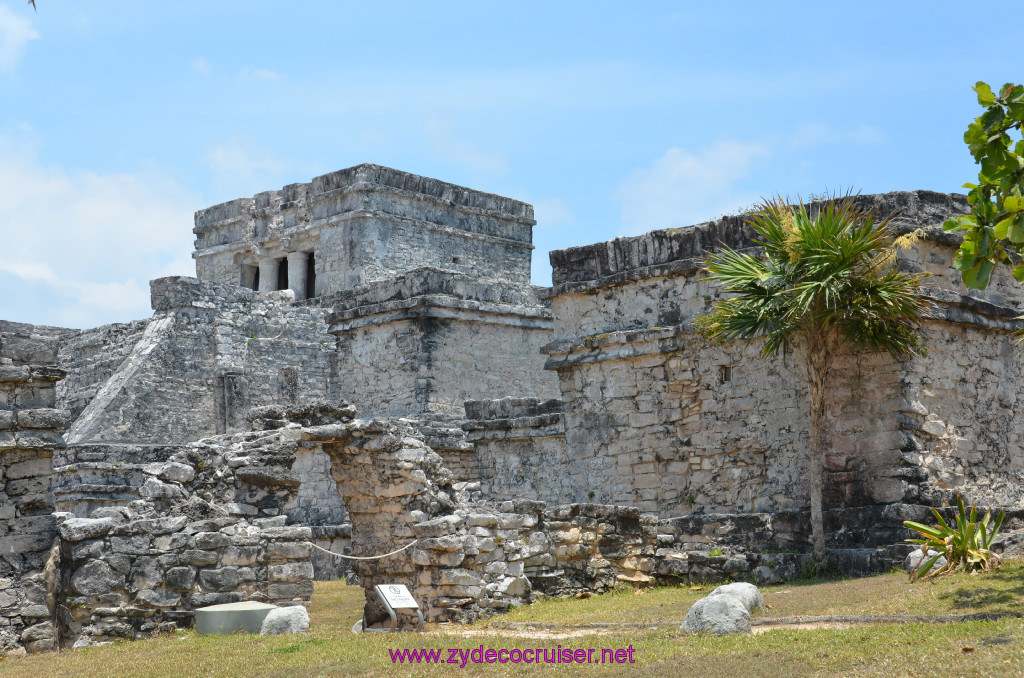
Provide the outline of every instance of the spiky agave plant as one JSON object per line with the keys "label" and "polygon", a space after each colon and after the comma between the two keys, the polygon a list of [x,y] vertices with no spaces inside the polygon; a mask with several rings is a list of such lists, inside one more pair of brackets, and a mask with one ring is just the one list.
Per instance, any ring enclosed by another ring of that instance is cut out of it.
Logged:
{"label": "spiky agave plant", "polygon": [[902,360],[924,351],[916,325],[929,303],[918,293],[921,276],[901,271],[896,265],[898,250],[914,243],[919,231],[897,238],[889,223],[858,207],[853,197],[847,195],[808,205],[777,198],[765,201],[749,220],[764,254],[752,255],[724,247],[705,261],[710,280],[717,281],[730,296],[715,303],[710,311],[696,320],[697,329],[714,342],[764,337],[763,355],[784,351],[797,339],[805,346],[805,373],[799,376],[808,386],[810,432],[809,465],[811,521],[815,560],[819,571],[824,570],[825,556],[822,508],[822,456],[830,444],[826,415],[825,395],[834,359],[845,346],[886,353]]}
{"label": "spiky agave plant", "polygon": [[[908,542],[920,544],[923,556],[919,566],[909,574],[912,581],[951,574],[962,569],[968,572],[987,571],[999,565],[1001,557],[990,549],[1001,527],[1005,514],[1002,509],[990,529],[991,510],[987,511],[982,520],[978,522],[976,507],[972,505],[970,512],[966,511],[962,497],[957,495],[956,527],[949,525],[935,508],[931,509],[938,523],[937,528],[906,520],[904,526],[921,534],[924,539],[909,539]],[[930,571],[941,557],[946,557],[947,563],[933,572]],[[929,550],[938,551],[936,555],[928,557]]]}

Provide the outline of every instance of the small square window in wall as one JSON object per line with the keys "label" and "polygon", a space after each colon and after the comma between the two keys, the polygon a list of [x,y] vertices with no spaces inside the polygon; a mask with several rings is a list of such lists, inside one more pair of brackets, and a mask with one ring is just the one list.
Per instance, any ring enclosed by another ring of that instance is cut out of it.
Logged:
{"label": "small square window in wall", "polygon": [[733,367],[730,365],[719,365],[719,383],[724,384],[732,381],[733,371]]}

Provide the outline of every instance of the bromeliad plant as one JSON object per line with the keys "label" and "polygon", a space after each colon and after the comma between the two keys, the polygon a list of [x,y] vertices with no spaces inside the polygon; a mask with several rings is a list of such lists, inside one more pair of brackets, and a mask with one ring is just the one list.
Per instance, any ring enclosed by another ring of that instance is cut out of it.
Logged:
{"label": "bromeliad plant", "polygon": [[[991,546],[1001,527],[1005,515],[1002,509],[990,529],[991,510],[986,513],[982,520],[978,522],[976,507],[972,506],[968,515],[962,498],[958,495],[955,527],[948,524],[936,509],[931,509],[938,522],[937,528],[906,520],[904,526],[921,534],[925,538],[906,540],[921,545],[923,556],[918,568],[910,573],[910,580],[925,579],[950,574],[962,569],[968,572],[988,571],[999,565],[1000,556],[991,550]],[[946,557],[947,563],[935,571],[930,571],[941,557]],[[927,557],[929,550],[939,551],[935,556]]]}

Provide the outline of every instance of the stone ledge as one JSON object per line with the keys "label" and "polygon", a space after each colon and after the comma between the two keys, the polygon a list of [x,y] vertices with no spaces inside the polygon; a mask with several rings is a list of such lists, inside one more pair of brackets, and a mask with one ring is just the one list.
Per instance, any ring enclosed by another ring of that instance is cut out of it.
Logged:
{"label": "stone ledge", "polygon": [[328,298],[335,304],[336,312],[354,309],[364,306],[431,295],[449,296],[461,299],[528,307],[543,306],[537,295],[541,289],[528,284],[501,279],[480,278],[456,271],[429,266],[421,266],[389,279],[369,282],[350,290],[337,292]]}
{"label": "stone ledge", "polygon": [[193,233],[199,235],[219,227],[247,222],[261,211],[293,210],[308,207],[311,213],[315,204],[339,195],[376,192],[389,194],[440,205],[446,208],[486,217],[514,221],[525,226],[535,226],[533,208],[528,203],[373,164],[364,164],[316,177],[306,184],[292,184],[279,191],[265,192],[251,198],[242,198],[215,205],[196,212]]}
{"label": "stone ledge", "polygon": [[328,319],[330,332],[335,333],[348,331],[372,325],[379,325],[417,318],[437,318],[539,329],[552,329],[553,321],[549,311],[540,307],[533,308],[475,301],[440,295],[428,295],[411,299],[370,305],[330,315]]}
{"label": "stone ledge", "polygon": [[[745,216],[727,216],[719,220],[682,228],[651,231],[640,236],[621,238],[585,246],[552,251],[550,257],[552,267],[553,295],[580,293],[651,277],[680,274],[700,270],[707,254],[725,246],[741,250],[756,250],[755,234],[747,224]],[[959,242],[959,235],[943,232],[939,227],[947,217],[969,212],[965,195],[918,190],[861,196],[855,199],[861,206],[871,209],[881,218],[892,217],[893,230],[900,234],[923,226],[927,230],[927,239],[955,247]]]}

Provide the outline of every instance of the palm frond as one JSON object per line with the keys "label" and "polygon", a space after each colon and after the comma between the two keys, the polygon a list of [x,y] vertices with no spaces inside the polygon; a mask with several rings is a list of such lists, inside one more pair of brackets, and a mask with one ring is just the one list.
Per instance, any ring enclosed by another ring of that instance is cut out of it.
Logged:
{"label": "palm frond", "polygon": [[845,342],[874,351],[885,351],[902,360],[923,350],[915,325],[928,306],[918,293],[921,276],[895,271],[894,261],[899,251],[913,245],[923,233],[916,231],[896,239],[887,220],[879,220],[857,207],[849,195],[808,206],[778,197],[764,201],[748,221],[758,236],[754,241],[764,249],[763,258],[726,248],[708,257],[706,264],[710,279],[718,282],[731,297],[716,303],[709,313],[700,319],[697,328],[714,341],[765,337],[764,352],[770,354],[786,347],[797,333],[824,330],[836,332]]}

